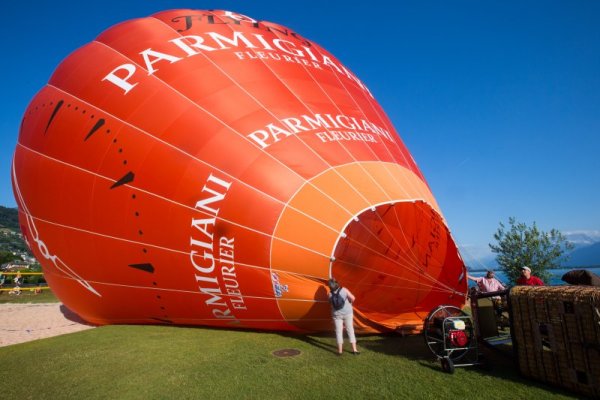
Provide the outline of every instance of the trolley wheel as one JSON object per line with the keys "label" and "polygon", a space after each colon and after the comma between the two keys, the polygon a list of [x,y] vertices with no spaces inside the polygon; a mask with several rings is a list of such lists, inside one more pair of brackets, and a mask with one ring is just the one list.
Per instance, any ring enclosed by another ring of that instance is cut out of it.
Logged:
{"label": "trolley wheel", "polygon": [[446,356],[442,358],[441,359],[441,364],[443,371],[448,373],[453,374],[455,370],[455,367],[453,362],[451,358],[447,356]]}

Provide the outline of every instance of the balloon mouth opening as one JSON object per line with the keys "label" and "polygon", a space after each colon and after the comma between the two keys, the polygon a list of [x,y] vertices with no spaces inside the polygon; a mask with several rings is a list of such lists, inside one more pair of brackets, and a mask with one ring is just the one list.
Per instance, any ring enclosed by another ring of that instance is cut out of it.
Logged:
{"label": "balloon mouth opening", "polygon": [[369,320],[380,323],[387,321],[393,326],[393,320],[406,319],[408,313],[414,319],[416,313],[429,311],[431,299],[438,296],[443,290],[444,284],[439,280],[444,279],[442,269],[446,256],[446,247],[452,240],[439,214],[424,201],[387,202],[362,211],[347,224],[337,243],[333,255],[330,274],[357,297],[355,309]]}

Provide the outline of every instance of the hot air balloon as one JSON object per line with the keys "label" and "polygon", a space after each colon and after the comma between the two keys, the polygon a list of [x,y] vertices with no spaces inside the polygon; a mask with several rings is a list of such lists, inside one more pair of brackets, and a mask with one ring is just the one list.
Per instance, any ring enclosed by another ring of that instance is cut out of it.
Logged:
{"label": "hot air balloon", "polygon": [[23,117],[13,162],[12,179],[22,231],[57,298],[81,317],[94,324],[175,324],[275,330],[315,331],[332,329],[325,283],[332,275],[356,295],[355,320],[360,329],[371,332],[420,327],[429,310],[440,304],[462,305],[466,291],[465,267],[432,192],[386,114],[363,82],[329,52],[289,28],[227,11],[172,10],[115,25],[67,57],[33,99]]}

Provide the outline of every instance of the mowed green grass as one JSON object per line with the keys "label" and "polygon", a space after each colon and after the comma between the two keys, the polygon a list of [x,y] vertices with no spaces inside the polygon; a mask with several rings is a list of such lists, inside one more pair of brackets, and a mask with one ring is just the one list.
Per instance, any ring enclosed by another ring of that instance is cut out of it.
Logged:
{"label": "mowed green grass", "polygon": [[[340,357],[335,354],[335,340],[333,335],[301,335],[165,326],[122,326],[101,327],[76,333],[0,348],[0,361],[3,381],[2,398],[11,399],[337,399],[471,399],[484,397],[488,399],[563,399],[578,397],[565,391],[521,378],[509,358],[501,354],[491,354],[492,369],[488,371],[476,367],[460,368],[452,375],[443,372],[421,336],[370,336],[358,338],[362,354],[357,356],[347,353]],[[274,357],[273,351],[287,348],[301,350],[301,355],[285,358]]]}
{"label": "mowed green grass", "polygon": [[7,291],[3,291],[0,295],[0,304],[5,303],[44,303],[57,302],[59,301],[56,297],[51,291],[47,289],[43,290],[41,294],[34,294],[30,289],[24,289],[20,295],[10,295]]}

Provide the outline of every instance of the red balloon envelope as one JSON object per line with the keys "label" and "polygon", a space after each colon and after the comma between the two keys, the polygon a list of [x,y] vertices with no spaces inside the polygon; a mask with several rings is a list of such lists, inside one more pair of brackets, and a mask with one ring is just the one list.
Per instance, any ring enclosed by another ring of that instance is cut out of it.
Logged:
{"label": "red balloon envelope", "polygon": [[173,10],[116,25],[65,59],[25,112],[14,158],[12,177],[23,233],[43,268],[49,285],[63,303],[92,323],[164,323],[283,330],[330,330],[330,309],[324,284],[332,275],[356,295],[355,322],[365,331],[418,327],[430,309],[440,304],[462,305],[466,289],[465,267],[427,183],[389,120],[365,85],[330,53],[288,28],[225,11]]}

